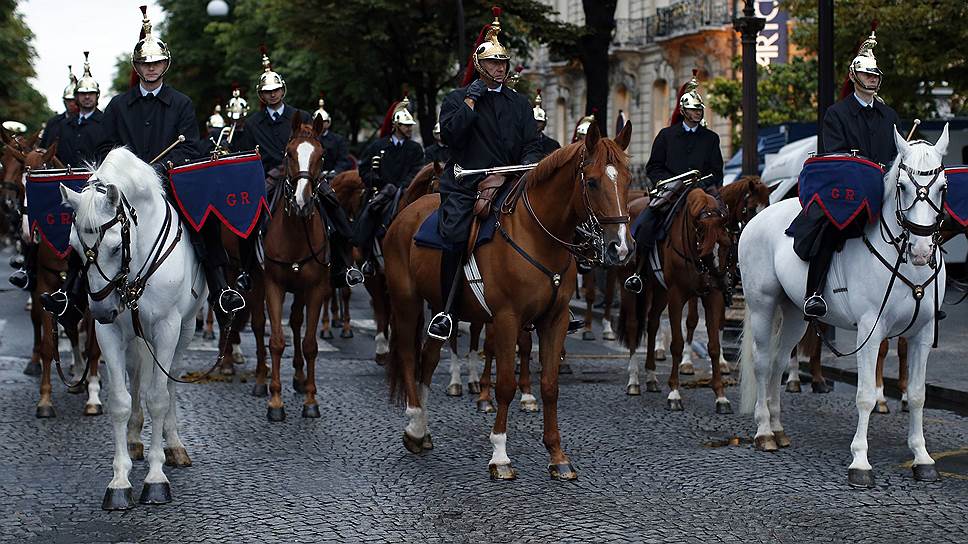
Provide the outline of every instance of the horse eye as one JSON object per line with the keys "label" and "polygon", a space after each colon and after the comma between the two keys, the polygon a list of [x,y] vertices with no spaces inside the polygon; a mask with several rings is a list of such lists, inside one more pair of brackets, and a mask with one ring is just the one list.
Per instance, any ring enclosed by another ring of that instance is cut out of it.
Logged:
{"label": "horse eye", "polygon": [[599,184],[598,183],[597,179],[593,178],[588,178],[588,186],[593,189],[598,189]]}
{"label": "horse eye", "polygon": [[115,255],[119,253],[121,249],[121,245],[118,245],[112,248],[112,255]]}

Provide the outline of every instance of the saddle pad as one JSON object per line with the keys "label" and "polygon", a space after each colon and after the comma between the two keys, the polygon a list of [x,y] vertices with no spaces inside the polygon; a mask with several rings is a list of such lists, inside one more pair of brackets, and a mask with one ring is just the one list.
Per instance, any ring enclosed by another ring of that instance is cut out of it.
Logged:
{"label": "saddle pad", "polygon": [[74,171],[51,171],[37,170],[29,173],[26,178],[26,197],[29,229],[31,233],[39,232],[42,239],[60,259],[65,259],[71,250],[70,235],[73,219],[73,211],[62,203],[62,198],[59,188],[62,184],[75,191],[80,191],[86,184],[92,173],[86,170]]}
{"label": "saddle pad", "polygon": [[947,180],[947,188],[945,204],[945,209],[953,219],[959,223],[962,227],[968,227],[968,165],[959,165],[946,168],[945,173]]}
{"label": "saddle pad", "polygon": [[880,214],[883,200],[884,180],[884,171],[879,165],[861,157],[846,155],[820,155],[806,160],[798,180],[800,202],[804,209],[816,203],[835,226],[842,231],[857,216],[866,210],[868,222],[875,222]]}
{"label": "saddle pad", "polygon": [[[460,247],[453,247],[440,236],[438,227],[439,219],[439,208],[425,219],[414,237],[414,241],[418,246],[433,249],[452,251],[460,251],[467,244],[460,244]],[[497,193],[492,203],[491,211],[487,218],[481,222],[474,248],[476,249],[492,240],[496,231],[496,216],[514,184],[510,182],[506,182]],[[471,221],[477,220],[472,216]],[[473,213],[468,209],[469,214]]]}
{"label": "saddle pad", "polygon": [[195,231],[199,231],[212,213],[216,215],[226,227],[242,238],[248,238],[258,223],[262,212],[271,213],[266,199],[265,174],[258,152],[225,156],[175,167],[169,171],[171,191],[184,218]]}

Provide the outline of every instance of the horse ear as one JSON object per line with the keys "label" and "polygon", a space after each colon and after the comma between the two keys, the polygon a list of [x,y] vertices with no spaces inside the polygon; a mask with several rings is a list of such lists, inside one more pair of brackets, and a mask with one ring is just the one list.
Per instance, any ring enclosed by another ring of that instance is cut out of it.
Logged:
{"label": "horse ear", "polygon": [[294,112],[291,127],[291,132],[297,132],[302,124],[301,112],[297,110]]}
{"label": "horse ear", "polygon": [[119,204],[120,200],[120,192],[115,184],[106,184],[106,197],[108,206],[112,209],[116,208]]}
{"label": "horse ear", "polygon": [[62,204],[72,209],[77,209],[80,196],[80,193],[70,188],[63,184],[59,184],[60,191],[62,199]]}
{"label": "horse ear", "polygon": [[619,134],[614,140],[623,150],[627,150],[630,143],[631,136],[632,130],[632,125],[630,121],[627,121],[622,130]]}
{"label": "horse ear", "polygon": [[944,157],[946,155],[949,144],[949,124],[945,123],[943,130],[941,135],[934,146],[934,148],[938,153],[940,157]]}
{"label": "horse ear", "polygon": [[25,162],[26,158],[25,154],[20,150],[16,147],[10,144],[6,144],[7,149],[14,157],[18,162],[23,163]]}
{"label": "horse ear", "polygon": [[42,130],[38,130],[36,133],[26,140],[26,145],[27,149],[33,149],[36,145],[40,138]]}
{"label": "horse ear", "polygon": [[321,115],[319,116],[315,116],[313,122],[313,131],[315,137],[318,137],[323,133],[324,129],[324,125],[325,121],[323,119]]}
{"label": "horse ear", "polygon": [[43,155],[43,160],[45,164],[50,162],[51,160],[56,154],[57,149],[59,144],[59,140],[55,140],[46,150]]}
{"label": "horse ear", "polygon": [[600,133],[597,122],[591,122],[584,140],[587,151],[590,156],[593,152],[600,138]]}
{"label": "horse ear", "polygon": [[906,156],[910,150],[910,146],[906,140],[898,131],[896,124],[894,127],[894,137],[897,150],[899,155]]}

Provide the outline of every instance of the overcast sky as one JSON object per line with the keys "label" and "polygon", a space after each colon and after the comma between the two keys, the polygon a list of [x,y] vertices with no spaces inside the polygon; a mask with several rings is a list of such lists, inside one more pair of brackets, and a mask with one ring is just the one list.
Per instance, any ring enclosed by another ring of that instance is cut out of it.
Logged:
{"label": "overcast sky", "polygon": [[76,1],[54,0],[20,0],[18,7],[35,36],[34,44],[37,54],[34,64],[38,76],[33,84],[48,100],[50,107],[56,112],[63,111],[61,95],[68,82],[67,66],[72,65],[75,74],[79,79],[83,72],[83,51],[89,50],[92,73],[102,89],[100,104],[103,110],[111,96],[110,88],[114,73],[114,59],[121,53],[130,55],[140,33],[141,15],[138,6],[147,4],[149,17],[155,26],[163,20],[163,13],[154,0],[88,0]]}

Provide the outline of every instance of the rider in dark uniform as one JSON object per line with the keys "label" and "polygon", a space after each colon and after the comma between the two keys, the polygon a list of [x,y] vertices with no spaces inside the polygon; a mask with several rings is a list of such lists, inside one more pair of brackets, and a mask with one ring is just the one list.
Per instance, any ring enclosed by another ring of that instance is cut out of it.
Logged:
{"label": "rider in dark uniform", "polygon": [[324,98],[319,98],[319,107],[313,114],[314,118],[319,115],[323,120],[323,131],[318,138],[324,149],[324,159],[323,170],[329,172],[334,176],[345,171],[352,169],[353,165],[349,155],[349,150],[348,143],[342,135],[336,133],[331,130],[332,119],[330,115],[324,108]]}
{"label": "rider in dark uniform", "polygon": [[545,111],[541,106],[542,103],[541,90],[538,88],[534,101],[533,116],[535,120],[539,134],[539,143],[543,157],[548,155],[561,147],[559,142],[544,133],[547,122],[547,115]]}
{"label": "rider in dark uniform", "polygon": [[[163,77],[170,65],[171,56],[166,44],[152,35],[151,23],[145,13],[142,24],[144,36],[136,45],[132,54],[132,64],[139,78],[139,84],[127,92],[114,96],[105,111],[102,122],[104,132],[98,148],[98,157],[102,160],[114,147],[125,146],[143,161],[151,162],[182,135],[186,140],[160,157],[153,165],[160,175],[166,176],[168,163],[178,165],[197,156],[198,128],[191,99],[162,82]],[[228,287],[224,277],[224,270],[227,260],[216,223],[210,221],[199,234],[189,229],[193,245],[200,256],[209,286],[211,299],[219,301],[215,306],[220,319],[243,308],[246,302],[237,291]],[[80,310],[86,307],[87,289],[80,277],[79,260],[69,262],[68,278],[63,291],[42,295],[41,299],[45,309],[68,323],[80,318]]]}
{"label": "rider in dark uniform", "polygon": [[[663,128],[655,138],[646,168],[647,174],[653,185],[692,170],[698,170],[700,177],[712,176],[700,186],[716,196],[723,182],[723,159],[718,134],[704,126],[704,102],[698,91],[698,71],[694,70],[692,79],[681,87],[678,110],[673,114],[670,126]],[[655,245],[668,211],[668,207],[664,208],[661,196],[656,203],[652,204],[637,217],[632,229],[635,234],[638,251],[647,254]],[[637,273],[626,279],[625,288],[634,292],[641,292],[643,282]],[[673,199],[679,194],[669,191],[666,198]]]}
{"label": "rider in dark uniform", "polygon": [[428,335],[438,339],[448,339],[453,331],[452,313],[459,316],[459,308],[455,308],[456,291],[462,283],[460,276],[463,254],[472,221],[472,210],[476,197],[477,186],[484,176],[469,176],[457,181],[454,176],[454,165],[458,164],[467,170],[537,163],[542,157],[532,106],[526,98],[504,84],[510,68],[510,55],[498,39],[500,23],[496,14],[483,42],[475,48],[472,59],[474,71],[469,70],[464,86],[451,92],[444,98],[440,114],[442,141],[451,148],[451,161],[445,169],[440,181],[441,203],[439,211],[439,235],[456,250],[442,252],[440,279],[445,306],[443,311],[434,316],[428,327]]}
{"label": "rider in dark uniform", "polygon": [[46,149],[55,141],[59,139],[62,122],[67,121],[75,116],[78,110],[76,99],[76,88],[78,81],[72,71],[72,67],[68,65],[69,73],[69,83],[65,88],[62,97],[65,111],[54,116],[45,123],[39,144],[40,147]]}
{"label": "rider in dark uniform", "polygon": [[[873,31],[849,66],[849,77],[853,84],[854,92],[838,101],[826,111],[823,121],[822,148],[827,153],[856,151],[860,155],[883,165],[890,165],[897,153],[894,137],[895,126],[900,125],[897,113],[876,96],[884,74],[878,69],[872,50],[876,42]],[[862,236],[866,217],[861,214],[842,230],[832,224],[819,206],[813,205],[800,212],[786,233],[794,237],[794,250],[800,258],[809,262],[803,311],[807,318],[820,318],[827,314],[827,306],[822,296],[829,267],[834,253],[842,248],[847,239]]]}
{"label": "rider in dark uniform", "polygon": [[355,242],[362,252],[362,267],[364,274],[371,275],[374,271],[372,259],[376,237],[397,200],[396,194],[405,190],[424,164],[424,151],[420,144],[411,139],[413,127],[416,123],[409,110],[409,99],[405,98],[390,106],[381,128],[380,138],[372,142],[362,153],[359,165],[359,173],[367,189],[365,194],[366,202],[355,225]]}
{"label": "rider in dark uniform", "polygon": [[450,148],[441,141],[440,130],[440,124],[439,121],[434,125],[433,134],[436,142],[425,148],[424,163],[436,162],[444,166],[450,159]]}

